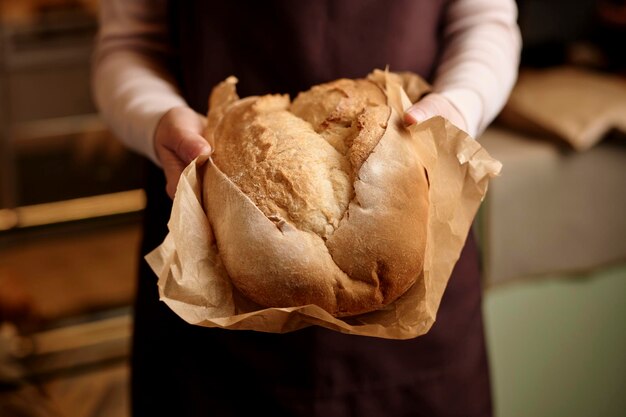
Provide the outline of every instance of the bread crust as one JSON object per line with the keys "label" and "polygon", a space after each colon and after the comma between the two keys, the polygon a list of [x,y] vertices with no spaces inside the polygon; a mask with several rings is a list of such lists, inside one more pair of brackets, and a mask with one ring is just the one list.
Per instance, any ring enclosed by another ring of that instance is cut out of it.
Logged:
{"label": "bread crust", "polygon": [[423,267],[428,211],[428,185],[423,165],[407,141],[410,137],[402,126],[387,124],[392,110],[386,104],[386,97],[378,85],[366,79],[352,80],[343,79],[317,86],[301,94],[290,104],[288,96],[270,95],[239,100],[234,90],[235,80],[230,79],[215,88],[211,99],[207,137],[214,147],[214,154],[205,171],[203,202],[216,239],[221,259],[233,283],[246,297],[264,307],[292,307],[314,303],[335,316],[349,316],[381,309],[401,296],[419,277]]}

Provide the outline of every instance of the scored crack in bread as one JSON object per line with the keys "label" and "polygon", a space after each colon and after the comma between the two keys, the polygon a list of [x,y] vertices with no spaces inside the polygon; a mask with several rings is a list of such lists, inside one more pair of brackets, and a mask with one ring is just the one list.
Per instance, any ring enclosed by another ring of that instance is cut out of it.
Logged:
{"label": "scored crack in bread", "polygon": [[341,154],[347,157],[351,167],[350,175],[353,180],[360,167],[382,136],[385,130],[390,111],[386,104],[386,97],[377,85],[367,80],[355,80],[341,79],[331,83],[315,86],[308,91],[298,95],[289,109],[297,116],[309,122],[314,129],[318,133]]}
{"label": "scored crack in bread", "polygon": [[[409,171],[395,160],[388,163],[389,184],[378,184],[377,170],[360,171],[386,131],[390,112],[385,95],[378,85],[366,79],[336,81],[316,86],[298,95],[291,104],[287,95],[269,95],[239,100],[234,91],[234,81],[223,83],[214,90],[211,97],[208,129],[205,134],[214,147],[213,162],[263,214],[265,219],[251,211],[242,214],[239,208],[210,197],[212,183],[216,190],[215,176],[205,175],[206,207],[224,265],[233,283],[246,297],[265,307],[290,307],[314,303],[336,316],[352,315],[379,309],[395,300],[413,284],[421,272],[426,232],[428,186],[423,169],[413,158],[408,160]],[[398,201],[398,197],[416,199],[417,203]],[[360,174],[373,178],[370,185]],[[398,170],[412,175],[397,175]],[[403,234],[395,243],[394,235]]]}
{"label": "scored crack in bread", "polygon": [[349,167],[346,158],[340,154],[312,129],[311,125],[288,111],[289,100],[287,96],[269,95],[252,100],[246,100],[234,106],[225,116],[217,133],[220,139],[215,142],[214,163],[269,217],[288,220],[301,229],[310,231],[326,238],[337,228],[351,198],[352,186],[347,172]]}
{"label": "scored crack in bread", "polygon": [[216,134],[223,139],[215,142],[214,162],[269,218],[289,220],[301,229],[311,231],[326,239],[337,227],[353,195],[352,184],[357,171],[383,134],[390,110],[385,105],[385,97],[378,87],[366,80],[349,80],[345,79],[313,88],[297,97],[291,106],[287,95],[269,95],[239,102],[226,114]]}

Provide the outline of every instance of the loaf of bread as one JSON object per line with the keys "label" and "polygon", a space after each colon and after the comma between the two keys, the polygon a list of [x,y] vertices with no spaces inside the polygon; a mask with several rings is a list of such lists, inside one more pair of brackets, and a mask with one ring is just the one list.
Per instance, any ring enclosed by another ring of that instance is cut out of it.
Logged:
{"label": "loaf of bread", "polygon": [[[409,140],[403,135],[385,135],[390,143],[378,153],[379,143],[387,131],[390,112],[385,94],[378,85],[367,79],[342,79],[316,86],[298,95],[292,102],[287,95],[268,95],[238,99],[235,90],[235,80],[231,78],[215,88],[211,97],[206,136],[213,146],[212,164],[205,173],[203,200],[222,262],[235,287],[246,297],[264,307],[293,307],[314,303],[335,316],[349,316],[381,309],[398,298],[417,281],[423,266],[428,210],[428,181],[418,156],[402,154],[401,141]],[[242,195],[220,193],[225,181]]]}

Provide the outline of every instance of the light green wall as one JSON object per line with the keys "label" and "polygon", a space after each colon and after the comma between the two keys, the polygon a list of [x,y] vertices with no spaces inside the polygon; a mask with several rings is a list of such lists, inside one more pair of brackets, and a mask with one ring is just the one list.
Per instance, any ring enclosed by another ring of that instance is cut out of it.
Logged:
{"label": "light green wall", "polygon": [[486,290],[484,305],[487,334],[490,353],[496,417],[626,417],[626,265],[606,269],[589,275],[573,277],[560,277],[514,283]]}

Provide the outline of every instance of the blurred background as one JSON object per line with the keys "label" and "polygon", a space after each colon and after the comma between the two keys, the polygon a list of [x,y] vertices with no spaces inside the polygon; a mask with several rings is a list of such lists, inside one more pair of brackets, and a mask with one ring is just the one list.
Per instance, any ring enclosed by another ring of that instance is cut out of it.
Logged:
{"label": "blurred background", "polygon": [[[482,247],[485,295],[484,304],[496,416],[626,416],[626,193],[626,3],[620,0],[519,0],[519,21],[524,41],[520,80],[503,113],[479,140],[504,165],[503,174],[493,182],[474,226]],[[0,0],[0,416],[128,416],[128,359],[135,275],[143,205],[141,159],[123,148],[102,123],[92,101],[89,84],[90,61],[97,24],[97,0]]]}
{"label": "blurred background", "polygon": [[0,322],[0,416],[127,416],[127,363],[135,273],[140,235],[138,223],[144,203],[141,189],[141,159],[126,150],[107,130],[97,114],[90,91],[90,62],[97,25],[97,0],[2,0],[0,4]]}

